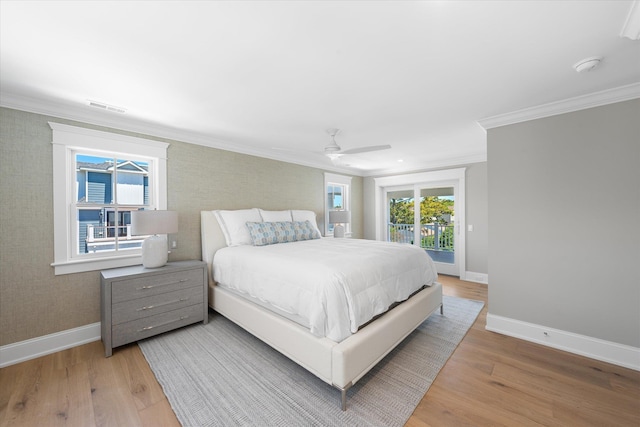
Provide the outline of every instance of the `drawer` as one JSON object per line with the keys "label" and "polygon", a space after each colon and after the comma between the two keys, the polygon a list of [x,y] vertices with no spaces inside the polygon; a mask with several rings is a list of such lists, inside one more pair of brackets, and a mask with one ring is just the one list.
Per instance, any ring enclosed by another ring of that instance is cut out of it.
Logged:
{"label": "drawer", "polygon": [[203,288],[201,287],[192,287],[185,289],[137,299],[129,300],[112,305],[112,324],[118,324],[182,308],[188,306],[203,302]]}
{"label": "drawer", "polygon": [[146,338],[203,320],[203,303],[189,306],[182,309],[174,310],[141,319],[112,326],[112,347],[116,347],[131,342]]}
{"label": "drawer", "polygon": [[198,269],[186,270],[160,274],[156,275],[147,275],[144,277],[114,281],[112,285],[112,302],[113,304],[133,299],[145,297],[178,290],[196,286],[203,287],[203,269]]}

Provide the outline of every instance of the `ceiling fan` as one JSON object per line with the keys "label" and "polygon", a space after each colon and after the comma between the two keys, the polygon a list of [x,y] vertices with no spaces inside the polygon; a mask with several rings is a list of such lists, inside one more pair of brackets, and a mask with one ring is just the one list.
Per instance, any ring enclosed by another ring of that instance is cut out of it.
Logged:
{"label": "ceiling fan", "polygon": [[332,160],[336,160],[343,155],[356,154],[389,149],[392,147],[390,145],[386,145],[370,146],[355,148],[347,150],[342,150],[335,140],[335,136],[339,133],[340,129],[327,129],[327,133],[328,133],[331,139],[330,143],[324,147],[324,154]]}

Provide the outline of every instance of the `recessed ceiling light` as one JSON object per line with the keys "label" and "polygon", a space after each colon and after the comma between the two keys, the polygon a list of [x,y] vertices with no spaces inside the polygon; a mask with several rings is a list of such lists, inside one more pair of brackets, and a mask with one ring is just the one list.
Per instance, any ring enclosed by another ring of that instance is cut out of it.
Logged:
{"label": "recessed ceiling light", "polygon": [[578,72],[590,71],[599,65],[602,60],[602,57],[598,57],[594,56],[595,57],[589,57],[577,62],[573,67]]}
{"label": "recessed ceiling light", "polygon": [[398,159],[397,162],[401,163],[405,160],[402,159]]}
{"label": "recessed ceiling light", "polygon": [[126,110],[125,108],[115,106],[100,102],[97,101],[87,100],[87,104],[92,107],[114,112],[123,114],[127,111]]}

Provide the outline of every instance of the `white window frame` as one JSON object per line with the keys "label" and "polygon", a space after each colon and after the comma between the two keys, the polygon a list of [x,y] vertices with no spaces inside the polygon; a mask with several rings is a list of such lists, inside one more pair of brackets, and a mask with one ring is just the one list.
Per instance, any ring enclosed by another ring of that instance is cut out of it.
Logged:
{"label": "white window frame", "polygon": [[78,256],[74,251],[74,242],[77,226],[76,211],[71,207],[75,205],[76,184],[75,151],[90,152],[103,155],[116,156],[127,159],[131,158],[142,159],[149,162],[149,194],[150,208],[164,210],[167,206],[167,149],[170,144],[151,140],[67,125],[53,122],[48,122],[54,134],[52,139],[53,151],[53,187],[54,261],[52,265],[57,275],[99,270],[124,266],[141,264],[141,251],[136,249],[117,254],[107,253]]}
{"label": "white window frame", "polygon": [[[333,236],[333,233],[329,233],[329,207],[326,198],[328,186],[332,184],[342,185],[345,186],[345,193],[343,196],[344,205],[342,209],[350,211],[351,209],[351,185],[352,177],[325,172],[324,175],[323,203],[324,207],[324,224],[325,236]],[[345,224],[345,237],[351,237],[351,224]]]}

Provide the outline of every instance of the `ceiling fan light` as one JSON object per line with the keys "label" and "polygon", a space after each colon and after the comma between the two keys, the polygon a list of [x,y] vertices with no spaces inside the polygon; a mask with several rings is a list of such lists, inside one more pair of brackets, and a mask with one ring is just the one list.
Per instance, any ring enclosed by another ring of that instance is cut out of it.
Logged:
{"label": "ceiling fan light", "polygon": [[341,147],[336,144],[333,140],[331,144],[326,146],[324,150],[326,154],[332,153],[336,153],[341,151]]}

